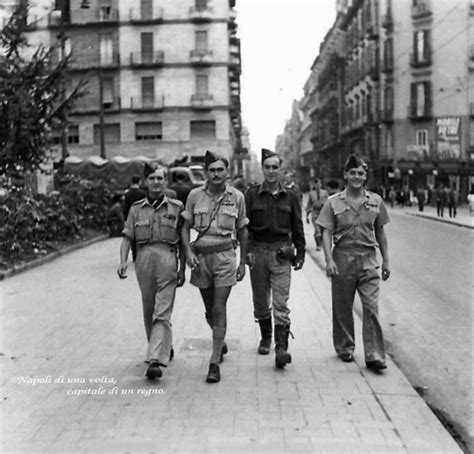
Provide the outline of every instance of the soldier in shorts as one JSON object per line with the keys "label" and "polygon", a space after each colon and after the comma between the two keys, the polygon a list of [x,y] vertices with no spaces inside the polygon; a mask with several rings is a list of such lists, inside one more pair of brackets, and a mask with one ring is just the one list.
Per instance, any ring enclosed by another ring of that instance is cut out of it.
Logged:
{"label": "soldier in shorts", "polygon": [[[246,216],[244,196],[241,192],[226,183],[229,163],[227,159],[207,151],[205,157],[205,168],[207,175],[207,181],[205,186],[193,189],[189,194],[183,214],[184,222],[182,233],[187,262],[191,269],[191,283],[199,288],[204,303],[206,320],[212,330],[213,348],[206,382],[213,383],[220,381],[220,370],[219,365],[228,349],[224,341],[227,327],[226,304],[232,287],[238,281],[242,280],[245,274],[245,261],[247,250],[247,228],[248,220]],[[233,238],[237,237],[240,244],[240,264],[236,267],[236,255]],[[196,240],[190,243],[190,231],[193,227],[198,233]]]}

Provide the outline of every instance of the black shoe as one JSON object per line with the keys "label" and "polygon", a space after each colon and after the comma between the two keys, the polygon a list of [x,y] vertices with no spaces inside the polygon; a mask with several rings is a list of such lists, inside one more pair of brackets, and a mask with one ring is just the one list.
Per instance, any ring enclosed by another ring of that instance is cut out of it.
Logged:
{"label": "black shoe", "polygon": [[209,368],[209,370],[206,378],[206,382],[211,383],[216,383],[220,381],[220,370],[218,365],[214,363],[210,363]]}
{"label": "black shoe", "polygon": [[225,342],[223,342],[219,359],[219,363],[222,363],[224,360],[224,355],[228,353],[228,348]]}
{"label": "black shoe", "polygon": [[371,361],[366,361],[366,364],[367,368],[375,371],[379,371],[387,368],[386,364],[383,361],[379,360],[375,360]]}
{"label": "black shoe", "polygon": [[268,355],[270,352],[271,344],[272,340],[271,337],[269,338],[262,338],[260,341],[258,348],[258,354],[263,355]]}
{"label": "black shoe", "polygon": [[353,362],[354,360],[353,354],[351,353],[345,352],[347,353],[343,353],[339,354],[340,359],[344,362]]}
{"label": "black shoe", "polygon": [[162,370],[161,370],[159,362],[152,360],[149,365],[145,373],[146,377],[150,379],[159,378],[162,376]]}
{"label": "black shoe", "polygon": [[171,348],[169,357],[169,361],[173,360],[174,356],[174,350],[172,346]]}

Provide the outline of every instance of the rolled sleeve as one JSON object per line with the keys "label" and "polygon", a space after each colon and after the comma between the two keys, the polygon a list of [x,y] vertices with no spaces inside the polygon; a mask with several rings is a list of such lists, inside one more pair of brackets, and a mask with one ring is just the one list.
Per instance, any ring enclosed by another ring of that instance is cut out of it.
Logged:
{"label": "rolled sleeve", "polygon": [[193,226],[194,216],[193,217],[195,202],[196,204],[196,192],[197,191],[193,190],[189,193],[184,210],[181,214],[182,218],[190,225]]}
{"label": "rolled sleeve", "polygon": [[249,224],[249,220],[246,214],[246,210],[245,199],[243,194],[239,192],[237,195],[237,202],[238,214],[236,226],[237,230],[238,231],[245,227]]}
{"label": "rolled sleeve", "polygon": [[328,230],[332,232],[334,230],[335,224],[334,214],[331,205],[329,201],[326,201],[323,206],[316,220],[316,224],[323,228]]}
{"label": "rolled sleeve", "polygon": [[375,224],[376,227],[381,227],[388,223],[390,220],[385,204],[382,200],[380,200],[379,211],[379,213],[376,219]]}

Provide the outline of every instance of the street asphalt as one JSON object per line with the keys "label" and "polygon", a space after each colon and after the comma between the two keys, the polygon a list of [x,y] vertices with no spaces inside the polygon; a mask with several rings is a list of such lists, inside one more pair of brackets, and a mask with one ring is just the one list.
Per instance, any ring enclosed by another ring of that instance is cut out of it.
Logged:
{"label": "street asphalt", "polygon": [[[1,282],[2,329],[0,359],[2,363],[1,453],[10,453],[398,453],[458,453],[463,452],[389,357],[385,373],[377,374],[366,369],[362,352],[360,320],[356,318],[356,362],[343,364],[335,355],[331,340],[330,281],[309,255],[302,271],[293,272],[290,304],[294,339],[289,338],[293,362],[283,370],[275,370],[273,354],[262,356],[255,354],[260,332],[252,314],[251,290],[248,276],[233,289],[229,299],[227,341],[230,350],[221,366],[222,380],[217,384],[205,383],[211,348],[211,333],[205,322],[203,306],[197,289],[188,283],[177,291],[173,320],[175,357],[160,380],[151,381],[144,378],[146,345],[138,287],[132,265],[125,281],[116,277],[120,239],[109,239],[66,254],[53,261],[10,277]],[[307,240],[312,241],[308,227]]]}

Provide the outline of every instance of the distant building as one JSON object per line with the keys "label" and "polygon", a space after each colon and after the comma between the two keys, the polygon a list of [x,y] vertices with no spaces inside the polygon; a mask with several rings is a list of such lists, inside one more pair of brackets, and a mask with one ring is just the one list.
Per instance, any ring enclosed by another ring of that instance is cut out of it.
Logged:
{"label": "distant building", "polygon": [[[29,22],[34,24],[29,34],[29,43],[47,45],[62,39],[64,52],[71,53],[70,83],[84,79],[88,80],[87,95],[78,101],[76,107],[69,117],[67,132],[67,150],[72,155],[82,157],[101,154],[108,158],[118,155],[129,157],[141,155],[159,157],[168,162],[186,153],[195,161],[208,149],[224,154],[230,158],[241,150],[240,74],[241,70],[240,41],[237,35],[235,0],[186,0],[174,1],[144,0],[29,0]],[[60,132],[57,133],[55,149],[60,149]],[[9,1],[10,7],[25,0]]]}
{"label": "distant building", "polygon": [[357,153],[370,163],[369,186],[409,186],[413,190],[420,186],[453,185],[459,190],[462,202],[473,186],[474,137],[474,3],[460,0],[337,0],[337,18],[321,45],[305,87],[304,110],[311,114],[313,153],[306,150],[301,157],[306,164],[313,166],[311,171],[324,179],[332,179],[341,175],[345,158],[351,153]]}

